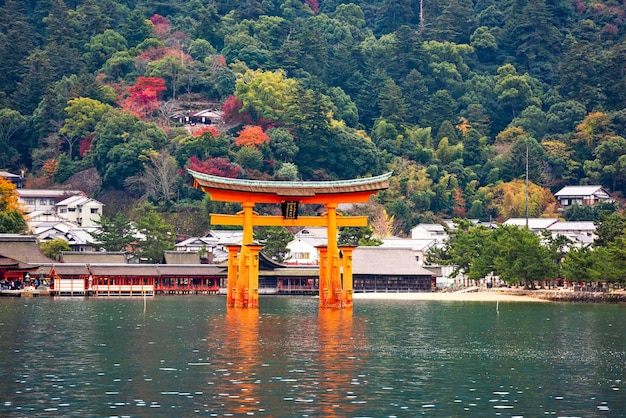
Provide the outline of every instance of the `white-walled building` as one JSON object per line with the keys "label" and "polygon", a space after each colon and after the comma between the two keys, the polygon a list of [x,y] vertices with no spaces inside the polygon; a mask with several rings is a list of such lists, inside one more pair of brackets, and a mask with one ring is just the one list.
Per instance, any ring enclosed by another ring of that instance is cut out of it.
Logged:
{"label": "white-walled building", "polygon": [[425,263],[426,256],[430,248],[441,245],[443,244],[434,238],[414,239],[410,239],[394,237],[382,239],[383,243],[380,247],[384,248],[407,249],[412,250],[419,265],[422,266],[427,263]]}
{"label": "white-walled building", "polygon": [[528,229],[535,233],[539,233],[544,230],[546,230],[551,226],[559,222],[559,218],[528,218],[528,220],[525,218],[510,218],[503,223],[503,225],[515,225],[520,227],[524,227],[528,224]]}
{"label": "white-walled building", "polygon": [[296,233],[293,240],[287,244],[286,248],[290,251],[285,262],[288,264],[311,265],[319,264],[319,259],[317,246],[326,245],[328,240],[327,229],[311,227],[312,228],[304,228]]}
{"label": "white-walled building", "polygon": [[39,223],[31,228],[31,232],[37,237],[38,242],[45,242],[57,239],[63,239],[67,241],[73,252],[89,252],[94,251],[94,244],[96,240],[91,236],[90,232],[95,232],[95,228],[85,228],[79,227],[73,223],[68,221],[48,221]]}
{"label": "white-walled building", "polygon": [[446,231],[443,225],[439,224],[420,223],[411,229],[411,239],[435,239],[440,242],[442,242],[448,238]]}
{"label": "white-walled building", "polygon": [[56,211],[59,216],[82,227],[97,227],[100,219],[103,213],[103,204],[97,200],[89,198],[83,195],[75,195],[56,203]]}
{"label": "white-walled building", "polygon": [[83,192],[75,190],[62,190],[40,189],[16,189],[18,197],[18,201],[21,205],[25,213],[38,212],[56,213],[56,204],[61,201],[76,195],[84,196]]}
{"label": "white-walled building", "polygon": [[591,221],[566,221],[554,223],[546,229],[554,236],[562,235],[574,242],[573,246],[579,247],[590,246],[597,236],[595,235],[596,225]]}
{"label": "white-walled building", "polygon": [[[177,252],[198,253],[202,258],[206,257],[210,263],[219,263],[228,259],[228,252],[224,246],[228,244],[241,244],[243,237],[243,230],[212,230],[202,237],[191,237],[174,245]],[[199,253],[205,252],[204,255]]]}
{"label": "white-walled building", "polygon": [[565,186],[554,195],[558,201],[561,208],[566,208],[572,205],[577,204],[581,206],[592,205],[598,203],[611,201],[610,195],[601,185],[584,185],[580,186]]}

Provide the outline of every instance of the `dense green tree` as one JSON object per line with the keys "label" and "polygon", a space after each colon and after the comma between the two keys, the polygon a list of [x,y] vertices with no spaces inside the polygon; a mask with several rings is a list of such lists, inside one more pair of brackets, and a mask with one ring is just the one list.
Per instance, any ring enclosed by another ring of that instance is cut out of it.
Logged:
{"label": "dense green tree", "polygon": [[338,244],[341,245],[364,246],[379,246],[383,243],[381,240],[374,237],[374,232],[371,226],[367,226],[365,227],[349,227],[341,228],[338,238]]}
{"label": "dense green tree", "polygon": [[380,116],[392,123],[399,124],[405,121],[407,112],[407,107],[402,94],[401,90],[392,79],[388,79],[380,90],[378,97],[378,104],[380,111]]}
{"label": "dense green tree", "polygon": [[293,240],[294,236],[291,232],[284,227],[260,227],[255,229],[254,234],[255,241],[256,241],[263,245],[261,252],[277,262],[281,263],[289,259],[290,250],[286,247],[288,243]]}
{"label": "dense green tree", "polygon": [[115,111],[109,113],[107,117],[100,122],[96,129],[96,134],[92,143],[94,165],[102,178],[103,187],[108,187],[122,189],[125,179],[143,172],[143,161],[148,159],[151,151],[159,149],[165,144],[165,134],[155,126],[141,121],[137,117],[125,112]]}
{"label": "dense green tree", "polygon": [[615,136],[602,141],[596,148],[594,152],[596,159],[585,161],[584,166],[585,173],[592,183],[599,183],[613,191],[618,191],[626,194],[626,139],[619,136]]}
{"label": "dense green tree", "polygon": [[593,273],[597,268],[596,262],[597,258],[594,251],[589,247],[575,247],[568,251],[562,265],[561,274],[563,278],[575,282],[591,282],[597,274]]}
{"label": "dense green tree", "polygon": [[276,158],[285,162],[292,161],[297,154],[299,149],[292,134],[286,129],[281,127],[282,128],[271,128],[266,131],[266,133],[270,138],[270,146]]}
{"label": "dense green tree", "polygon": [[17,104],[15,108],[23,114],[31,114],[36,108],[44,94],[48,85],[54,80],[56,75],[48,57],[43,51],[36,49],[24,60],[27,70],[22,79],[17,83],[17,87],[13,95],[13,101]]}
{"label": "dense green tree", "polygon": [[283,71],[268,72],[260,70],[256,71],[249,70],[237,79],[235,90],[235,96],[243,102],[243,110],[252,113],[257,119],[262,118],[277,121],[282,121],[284,117],[289,117],[291,110],[289,107],[295,101],[297,88],[298,84],[296,80],[287,77]]}
{"label": "dense green tree", "polygon": [[455,273],[462,273],[472,280],[479,280],[492,273],[509,284],[523,283],[527,288],[535,288],[536,282],[555,278],[556,270],[550,250],[541,244],[540,238],[530,230],[516,226],[500,225],[496,230],[491,230],[483,226],[472,226],[467,222],[459,221],[456,227],[443,250],[433,250],[428,259],[455,266]]}
{"label": "dense green tree", "polygon": [[456,115],[458,104],[447,90],[439,90],[430,96],[430,100],[426,106],[425,119],[420,125],[422,126],[439,127],[446,120],[451,121],[456,119],[455,115]]}
{"label": "dense green tree", "polygon": [[432,31],[438,40],[444,40],[456,43],[469,43],[469,37],[475,28],[475,21],[472,10],[473,6],[472,1],[466,0],[449,0],[445,5],[441,13],[437,17],[434,22],[435,27]]}
{"label": "dense green tree", "polygon": [[143,203],[134,209],[134,215],[138,239],[135,245],[133,245],[133,253],[140,260],[149,263],[154,263],[159,264],[163,262],[165,251],[174,249],[174,245],[176,238],[173,226],[165,222],[162,216],[157,213],[155,207],[148,203]]}
{"label": "dense green tree", "polygon": [[33,27],[26,16],[26,6],[23,1],[7,0],[0,9],[0,91],[9,96],[14,91],[17,84],[24,75],[27,69],[23,64],[24,60],[30,55],[38,41],[38,37]]}
{"label": "dense green tree", "polygon": [[17,142],[15,141],[17,133],[26,126],[26,118],[17,111],[12,109],[5,108],[0,110],[0,148],[4,150],[0,154],[0,167],[6,167],[17,168],[15,163],[19,160],[20,156],[18,151]]}
{"label": "dense green tree", "polygon": [[495,37],[486,26],[481,26],[476,29],[470,38],[470,45],[475,49],[478,59],[482,62],[490,62],[493,60],[498,49],[497,41]]}
{"label": "dense green tree", "polygon": [[121,33],[128,43],[128,47],[134,47],[142,42],[152,34],[152,25],[139,9],[135,9],[124,23],[123,28]]}
{"label": "dense green tree", "polygon": [[527,3],[522,9],[520,15],[515,19],[515,23],[512,35],[514,39],[516,50],[516,54],[531,74],[539,76],[550,77],[552,74],[551,64],[560,47],[561,37],[558,30],[554,25],[554,17],[545,0],[537,0]]}
{"label": "dense green tree", "polygon": [[67,114],[64,124],[59,130],[59,134],[65,139],[69,147],[68,154],[71,160],[73,157],[73,147],[76,142],[94,133],[97,123],[101,121],[112,108],[111,106],[102,103],[96,100],[81,97],[68,101],[68,105],[65,110]]}
{"label": "dense green tree", "polygon": [[596,238],[594,241],[594,247],[606,247],[621,237],[626,233],[626,215],[615,212],[605,212],[600,214],[599,220],[595,222],[596,226]]}
{"label": "dense green tree", "polygon": [[565,219],[568,221],[599,221],[603,213],[611,213],[616,212],[617,206],[615,202],[605,202],[592,205],[584,205],[574,204],[567,207],[564,212]]}
{"label": "dense green tree", "polygon": [[520,112],[530,105],[541,105],[541,101],[538,97],[538,92],[534,92],[535,83],[527,74],[523,75],[518,75],[517,71],[514,66],[508,64],[499,68],[494,90],[502,107],[514,117]]}
{"label": "dense green tree", "polygon": [[404,79],[401,85],[402,92],[407,109],[407,114],[406,118],[409,123],[420,124],[425,116],[428,90],[423,75],[417,70],[413,68]]}
{"label": "dense green tree", "polygon": [[603,72],[605,67],[606,59],[601,49],[596,45],[592,43],[583,41],[579,41],[572,44],[564,54],[560,62],[557,73],[558,81],[557,87],[559,91],[566,99],[570,99],[582,103],[590,110],[605,100],[605,94],[599,86],[603,86]]}
{"label": "dense green tree", "polygon": [[61,253],[65,251],[68,252],[72,250],[67,240],[61,238],[58,238],[47,241],[40,243],[40,248],[42,252],[45,256],[54,260],[60,260]]}
{"label": "dense green tree", "polygon": [[488,246],[491,241],[492,230],[482,225],[473,225],[468,221],[457,219],[453,230],[449,232],[449,238],[447,239],[443,248],[433,247],[429,251],[427,258],[429,263],[439,263],[443,265],[452,265],[454,269],[451,276],[456,277],[460,274],[465,275],[472,280],[480,280],[493,271],[493,262],[490,258],[491,254],[489,254],[490,249]]}
{"label": "dense green tree", "polygon": [[559,102],[552,105],[550,107],[546,114],[547,120],[547,128],[549,133],[564,133],[573,131],[576,125],[578,125],[584,118],[587,112],[583,104],[574,100],[566,100],[568,101]]}
{"label": "dense green tree", "polygon": [[127,42],[119,33],[110,29],[108,29],[102,33],[99,33],[93,36],[90,41],[85,47],[86,51],[82,56],[82,58],[87,65],[87,67],[93,71],[100,69],[108,59],[112,57],[117,52],[125,51],[127,48]]}
{"label": "dense green tree", "polygon": [[254,147],[250,146],[242,146],[236,153],[235,161],[243,168],[246,169],[260,170],[263,165],[263,155],[260,150]]}

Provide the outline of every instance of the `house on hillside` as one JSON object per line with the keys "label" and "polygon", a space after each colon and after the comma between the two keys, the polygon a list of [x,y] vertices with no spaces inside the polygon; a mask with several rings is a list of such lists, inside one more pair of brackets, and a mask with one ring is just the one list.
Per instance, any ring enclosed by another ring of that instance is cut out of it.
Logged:
{"label": "house on hillside", "polygon": [[318,246],[327,245],[328,239],[327,228],[318,227],[320,228],[311,227],[309,228],[303,228],[294,235],[294,239],[287,244],[286,247],[289,251],[288,258],[286,261],[287,264],[312,265],[319,264]]}
{"label": "house on hillside", "polygon": [[546,230],[552,225],[559,222],[559,218],[528,218],[528,220],[525,218],[510,218],[503,223],[503,225],[515,225],[520,227],[524,227],[528,224],[528,229],[532,231],[536,234],[538,234],[542,231]]}
{"label": "house on hillside", "polygon": [[196,124],[211,125],[215,125],[223,123],[223,111],[219,110],[209,109],[206,109],[195,112],[179,112],[174,114],[170,116],[170,119],[179,123],[195,125]]}
{"label": "house on hillside", "polygon": [[15,184],[16,189],[22,189],[24,186],[26,178],[22,175],[18,175],[8,172],[4,171],[0,171],[0,177],[10,181]]}
{"label": "house on hillside", "polygon": [[56,204],[61,201],[71,196],[81,195],[84,196],[83,192],[75,190],[63,190],[41,189],[17,189],[18,201],[24,209],[25,213],[37,212],[56,213]]}
{"label": "house on hillside", "polygon": [[439,224],[420,223],[411,229],[411,239],[434,239],[440,242],[445,241],[448,237],[447,233],[443,225]]}
{"label": "house on hillside", "polygon": [[82,227],[97,227],[103,212],[103,208],[104,204],[94,199],[92,199],[82,195],[76,195],[67,198],[55,204],[57,214],[61,217]]}
{"label": "house on hillside", "polygon": [[79,227],[73,223],[68,221],[51,221],[47,222],[40,222],[30,230],[37,238],[38,242],[44,242],[56,239],[63,239],[68,242],[71,249],[75,252],[89,252],[94,251],[94,244],[96,240],[91,236],[90,232],[94,232],[95,228],[88,229]]}
{"label": "house on hillside", "polygon": [[382,239],[382,243],[381,248],[402,249],[408,249],[412,250],[419,265],[423,267],[429,248],[435,247],[443,245],[442,243],[435,238],[409,239],[394,237]]}
{"label": "house on hillside", "polygon": [[228,252],[225,248],[225,245],[232,244],[241,244],[243,237],[243,230],[212,230],[202,237],[191,237],[174,245],[177,252],[196,253],[199,255],[199,262],[212,264],[213,263],[220,263],[228,259]]}
{"label": "house on hillside", "polygon": [[564,209],[575,204],[582,206],[592,205],[603,202],[611,202],[610,194],[600,185],[590,185],[588,186],[584,185],[582,186],[566,186],[554,194],[559,203],[560,207]]}
{"label": "house on hillside", "polygon": [[558,222],[551,225],[546,229],[555,237],[561,235],[566,237],[574,243],[573,246],[580,247],[590,246],[596,238],[595,229],[596,231],[596,225],[590,221],[568,221],[564,222]]}

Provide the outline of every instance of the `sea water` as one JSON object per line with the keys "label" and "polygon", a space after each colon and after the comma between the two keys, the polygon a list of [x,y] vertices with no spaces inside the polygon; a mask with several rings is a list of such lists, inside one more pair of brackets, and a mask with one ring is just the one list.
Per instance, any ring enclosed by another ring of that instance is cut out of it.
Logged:
{"label": "sea water", "polygon": [[227,309],[223,296],[160,296],[152,298],[0,298],[0,416],[14,417],[91,416],[181,417],[198,416],[320,416],[371,417],[458,416],[551,416],[610,417],[626,415],[625,373],[626,367],[626,305],[607,305],[505,302],[472,302],[356,300],[353,311],[319,309],[317,299],[302,297],[261,297],[259,310]]}

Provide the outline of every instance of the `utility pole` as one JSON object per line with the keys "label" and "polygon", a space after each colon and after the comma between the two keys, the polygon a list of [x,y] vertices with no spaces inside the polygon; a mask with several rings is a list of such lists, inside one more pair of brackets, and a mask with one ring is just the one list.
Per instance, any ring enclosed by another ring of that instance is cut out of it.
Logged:
{"label": "utility pole", "polygon": [[526,150],[526,214],[525,212],[526,218],[526,227],[528,230],[529,218],[529,147],[527,143]]}
{"label": "utility pole", "polygon": [[420,19],[419,27],[420,33],[422,33],[425,25],[424,23],[423,14],[423,0],[420,0],[419,21]]}

